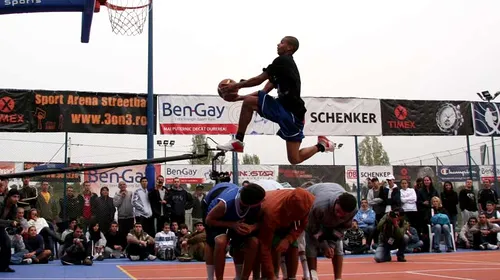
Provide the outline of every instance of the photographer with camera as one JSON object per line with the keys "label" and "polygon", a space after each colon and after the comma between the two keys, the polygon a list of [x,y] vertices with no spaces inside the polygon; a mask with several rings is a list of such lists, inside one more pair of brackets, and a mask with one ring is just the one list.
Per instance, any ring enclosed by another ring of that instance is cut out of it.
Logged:
{"label": "photographer with camera", "polygon": [[404,254],[405,253],[406,243],[404,236],[409,228],[409,224],[405,220],[403,208],[395,208],[383,216],[377,226],[378,231],[380,232],[379,239],[379,243],[375,253],[375,261],[378,263],[392,261],[390,253],[391,249],[397,249],[397,262],[406,262]]}
{"label": "photographer with camera", "polygon": [[[8,192],[4,201],[0,205],[0,272],[16,272],[9,267],[11,256],[11,240],[8,235],[7,230],[14,232],[19,231],[19,226],[16,220],[17,208],[17,204],[20,198],[20,192],[16,189],[12,189]],[[22,227],[20,230],[22,231]]]}

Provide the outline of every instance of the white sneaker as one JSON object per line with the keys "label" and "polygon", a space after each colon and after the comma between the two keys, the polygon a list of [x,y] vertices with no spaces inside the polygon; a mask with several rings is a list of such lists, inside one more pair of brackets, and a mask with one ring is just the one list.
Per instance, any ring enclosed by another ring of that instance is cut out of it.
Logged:
{"label": "white sneaker", "polygon": [[336,144],[328,139],[327,137],[323,136],[318,136],[318,144],[322,145],[325,149],[325,152],[333,152],[336,146]]}
{"label": "white sneaker", "polygon": [[140,260],[140,256],[136,255],[131,255],[130,258],[132,261],[136,261]]}
{"label": "white sneaker", "polygon": [[311,280],[319,280],[318,274],[315,270],[311,270]]}
{"label": "white sneaker", "polygon": [[32,264],[32,259],[30,258],[26,258],[28,259],[23,259],[22,262],[24,264]]}
{"label": "white sneaker", "polygon": [[497,245],[489,244],[487,246],[488,251],[489,250],[497,250],[498,248],[498,246]]}
{"label": "white sneaker", "polygon": [[236,139],[233,139],[227,143],[223,144],[218,144],[216,147],[217,149],[225,151],[232,151],[242,153],[244,149],[244,144],[243,142]]}
{"label": "white sneaker", "polygon": [[153,255],[149,255],[148,258],[148,260],[152,261],[156,260],[157,257]]}
{"label": "white sneaker", "polygon": [[348,250],[345,250],[345,254],[349,255],[353,253],[352,252]]}

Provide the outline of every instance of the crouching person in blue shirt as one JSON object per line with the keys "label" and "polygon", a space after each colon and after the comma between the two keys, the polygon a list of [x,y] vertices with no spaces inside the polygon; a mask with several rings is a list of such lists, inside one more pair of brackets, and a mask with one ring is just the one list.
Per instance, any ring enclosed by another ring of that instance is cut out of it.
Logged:
{"label": "crouching person in blue shirt", "polygon": [[392,259],[390,253],[391,249],[397,249],[397,262],[407,262],[404,255],[406,247],[406,241],[404,236],[408,229],[408,224],[405,220],[403,209],[396,208],[383,216],[377,226],[380,233],[379,238],[379,244],[375,253],[375,260],[377,263],[386,262],[390,262]]}

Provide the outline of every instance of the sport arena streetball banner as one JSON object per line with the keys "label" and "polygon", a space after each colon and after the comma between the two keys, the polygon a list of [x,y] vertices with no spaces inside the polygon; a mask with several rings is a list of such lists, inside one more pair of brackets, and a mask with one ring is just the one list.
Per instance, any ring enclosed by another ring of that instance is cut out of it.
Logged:
{"label": "sport arena streetball banner", "polygon": [[[158,100],[158,114],[161,134],[180,134],[193,135],[200,134],[225,135],[236,134],[238,125],[242,102],[227,102],[218,96],[202,95],[193,96],[167,95],[159,95]],[[321,135],[338,136],[354,136],[382,135],[381,123],[380,101],[372,99],[326,98],[318,98],[308,97],[304,99],[307,109],[304,132],[305,136],[317,136]],[[275,135],[279,129],[279,126],[255,113],[247,129],[246,134],[251,135]]]}
{"label": "sport arena streetball banner", "polygon": [[[63,182],[64,177],[64,173],[56,173],[58,174],[54,174],[44,175],[31,177],[29,178],[33,181],[40,182],[46,181],[47,182]],[[81,172],[73,172],[69,173],[66,173],[66,176],[67,182],[81,182],[81,175],[80,177]],[[38,162],[24,162],[23,166],[25,171],[42,165],[46,165],[46,163]],[[73,167],[78,167],[82,165],[78,163],[77,163],[72,163],[68,166]],[[51,163],[56,165],[60,164],[64,164],[63,163],[59,163],[55,162],[57,163]]]}

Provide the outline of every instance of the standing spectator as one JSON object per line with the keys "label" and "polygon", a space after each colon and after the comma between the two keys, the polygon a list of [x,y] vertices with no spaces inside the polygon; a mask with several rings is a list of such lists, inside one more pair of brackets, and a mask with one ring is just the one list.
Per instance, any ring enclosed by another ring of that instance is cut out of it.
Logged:
{"label": "standing spectator", "polygon": [[161,174],[157,177],[155,189],[151,191],[148,195],[156,225],[156,232],[161,232],[163,228],[165,223],[169,222],[169,215],[167,205],[167,191],[164,185],[164,178]]}
{"label": "standing spectator", "polygon": [[44,219],[48,222],[51,229],[54,229],[54,225],[56,224],[56,220],[58,213],[57,202],[53,196],[49,191],[49,183],[45,181],[41,183],[41,190],[36,201],[36,208],[39,212],[39,216]]}
{"label": "standing spectator", "polygon": [[470,217],[474,216],[477,217],[478,211],[478,207],[475,194],[472,188],[473,187],[473,183],[471,179],[467,179],[465,186],[460,192],[459,195],[459,206],[461,210],[462,218],[462,224],[464,224],[468,221]]}
{"label": "standing spectator", "polygon": [[82,224],[84,231],[87,231],[89,225],[92,218],[95,213],[92,213],[92,205],[95,205],[95,201],[98,197],[97,194],[93,193],[91,190],[91,186],[90,182],[86,181],[83,184],[83,192],[78,197],[79,203],[82,208],[81,207],[80,215],[81,213],[80,222]]}
{"label": "standing spectator", "polygon": [[11,256],[11,238],[7,235],[6,228],[11,226],[16,228],[17,224],[16,217],[17,203],[20,198],[19,191],[16,189],[11,189],[8,193],[3,203],[0,203],[0,272],[16,272],[9,267]]}
{"label": "standing spectator", "polygon": [[366,245],[368,246],[367,250],[370,250],[374,231],[376,224],[375,212],[369,208],[367,199],[361,199],[361,206],[354,218],[357,222],[357,226],[363,231],[366,241]]}
{"label": "standing spectator", "polygon": [[370,191],[373,187],[373,185],[371,179],[371,178],[368,177],[366,181],[366,186],[363,186],[361,192],[361,197],[362,199],[366,199],[368,195],[369,189]]}
{"label": "standing spectator", "polygon": [[193,198],[190,193],[188,193],[185,189],[181,187],[181,183],[179,178],[175,176],[174,183],[172,187],[169,191],[167,200],[170,206],[171,212],[171,222],[175,221],[179,224],[185,224],[185,211],[193,207]]}
{"label": "standing spectator", "polygon": [[71,185],[66,188],[66,207],[65,207],[64,203],[64,198],[59,199],[60,210],[59,215],[61,222],[58,226],[59,226],[59,231],[62,232],[68,228],[70,221],[78,219],[81,215],[81,211],[82,207],[79,200],[74,193],[74,189]]}
{"label": "standing spectator", "polygon": [[146,177],[142,177],[140,180],[141,188],[137,189],[134,193],[132,199],[132,204],[134,208],[134,213],[136,224],[139,224],[141,226],[141,230],[143,230],[151,236],[154,236],[154,228],[152,216],[152,211],[147,189],[148,181]]}
{"label": "standing spectator", "polygon": [[457,209],[458,201],[458,195],[456,191],[455,191],[451,182],[449,181],[445,181],[443,185],[443,192],[441,193],[441,197],[443,208],[446,210],[450,220],[450,223],[455,227],[453,228],[457,229],[457,219],[458,213]]}
{"label": "standing spectator", "polygon": [[[379,224],[378,223],[384,215],[386,206],[382,198],[380,198],[380,193],[382,192],[380,183],[378,179],[379,178],[374,177],[373,179],[372,177],[372,189],[369,190],[367,197],[368,202],[369,206],[373,209],[376,215],[376,224]],[[374,233],[373,234],[373,239],[377,245],[378,243],[378,237],[379,233],[376,226]]]}
{"label": "standing spectator", "polygon": [[498,196],[497,192],[493,189],[491,188],[491,184],[489,180],[490,179],[487,179],[483,180],[483,189],[480,190],[478,194],[479,210],[482,211],[486,211],[486,204],[489,202],[493,202],[496,206],[498,203]]}
{"label": "standing spectator", "polygon": [[91,266],[93,263],[91,259],[91,249],[88,241],[85,237],[83,233],[83,226],[78,223],[75,227],[74,232],[67,235],[64,241],[65,254],[61,258],[61,263],[64,265],[84,265]]}
{"label": "standing spectator", "polygon": [[113,201],[109,196],[109,189],[107,186],[103,186],[100,191],[100,197],[95,199],[92,212],[93,212],[95,217],[96,221],[99,225],[100,230],[104,233],[108,231],[112,222],[113,222],[116,210],[114,206]]}
{"label": "standing spectator", "polygon": [[194,229],[196,225],[200,222],[202,222],[203,218],[202,202],[206,195],[203,191],[204,187],[204,186],[200,184],[196,186],[196,189],[193,195],[193,199],[192,218],[192,228]]}
{"label": "standing spectator", "polygon": [[36,187],[32,186],[30,186],[30,178],[28,177],[24,177],[23,180],[23,185],[19,192],[20,192],[20,198],[21,196],[20,202],[25,203],[25,210],[28,211],[32,208],[36,208],[36,203],[38,196],[38,191]]}
{"label": "standing spectator", "polygon": [[417,205],[418,213],[421,218],[414,225],[421,236],[421,239],[424,243],[424,249],[426,252],[429,248],[430,239],[428,235],[427,226],[430,222],[431,214],[431,198],[439,195],[435,188],[434,188],[432,180],[430,176],[425,176],[423,179],[423,183],[419,189],[417,193]]}
{"label": "standing spectator", "polygon": [[395,179],[393,175],[389,175],[387,178],[387,182],[388,186],[383,188],[382,189],[379,196],[384,202],[385,206],[386,205],[385,209],[385,213],[391,212],[392,208],[400,208],[401,204],[401,198],[400,191],[398,187],[394,182]]}
{"label": "standing spectator", "polygon": [[498,249],[497,242],[497,233],[500,232],[500,227],[496,224],[490,223],[487,219],[484,213],[479,214],[479,220],[477,224],[470,229],[470,231],[473,235],[473,250],[494,250]]}
{"label": "standing spectator", "polygon": [[121,230],[117,222],[113,221],[111,224],[110,230],[105,234],[105,239],[107,240],[105,250],[106,255],[111,258],[119,258],[124,257],[124,252],[127,245],[126,237],[128,233]]}
{"label": "standing spectator", "polygon": [[409,188],[409,182],[405,179],[400,180],[401,191],[400,189],[401,203],[401,207],[404,211],[405,215],[408,220],[410,224],[415,225],[413,224],[418,224],[418,221],[420,218],[418,214],[417,203],[417,194],[413,188]]}
{"label": "standing spectator", "polygon": [[144,231],[142,226],[140,222],[136,222],[132,231],[128,233],[127,240],[128,245],[127,252],[129,259],[133,261],[137,261],[147,259],[151,261],[155,260],[157,256],[154,256],[154,249],[155,243],[154,238],[149,235]]}
{"label": "standing spectator", "polygon": [[121,181],[118,183],[119,191],[115,195],[113,199],[113,205],[117,208],[118,212],[118,220],[119,230],[126,234],[132,230],[134,226],[134,211],[132,203],[132,199],[133,193],[127,190],[127,186],[125,182]]}
{"label": "standing spectator", "polygon": [[7,185],[0,181],[0,203],[3,203],[4,202],[8,191],[7,189]]}

